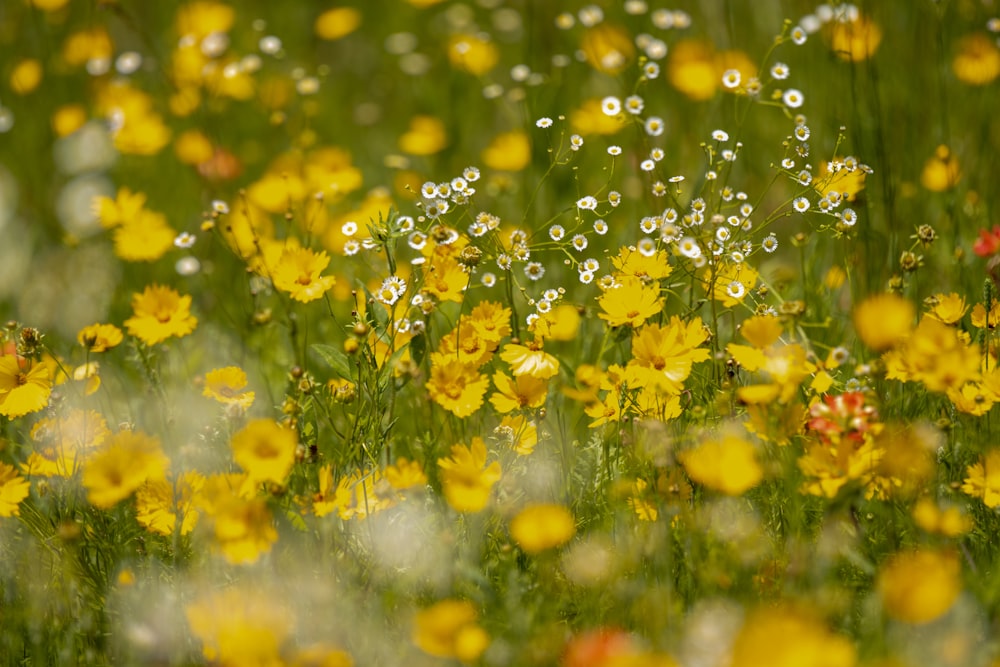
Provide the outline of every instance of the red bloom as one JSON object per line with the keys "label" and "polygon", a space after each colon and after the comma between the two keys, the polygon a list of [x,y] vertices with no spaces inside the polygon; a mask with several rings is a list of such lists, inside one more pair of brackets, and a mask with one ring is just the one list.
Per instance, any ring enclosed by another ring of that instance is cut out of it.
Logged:
{"label": "red bloom", "polygon": [[563,667],[601,667],[609,664],[615,659],[635,654],[636,649],[631,635],[621,630],[610,628],[603,628],[582,633],[571,639],[566,648],[562,663]]}
{"label": "red bloom", "polygon": [[979,231],[979,238],[973,243],[973,250],[975,254],[981,257],[989,257],[1000,252],[1000,225],[995,225],[991,231],[983,229]]}

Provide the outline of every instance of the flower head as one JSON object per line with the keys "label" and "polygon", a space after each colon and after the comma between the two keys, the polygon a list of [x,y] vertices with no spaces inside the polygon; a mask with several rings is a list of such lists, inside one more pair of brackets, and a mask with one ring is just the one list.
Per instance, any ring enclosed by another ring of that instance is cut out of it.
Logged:
{"label": "flower head", "polygon": [[87,491],[88,502],[99,508],[109,508],[128,497],[149,479],[155,480],[163,478],[169,461],[163,453],[158,439],[138,431],[123,431],[112,437],[107,446],[87,459],[83,467],[82,482]]}
{"label": "flower head", "polygon": [[439,459],[438,464],[441,470],[441,480],[443,493],[449,505],[458,512],[471,513],[482,511],[487,504],[494,485],[499,481],[501,474],[500,462],[495,461],[486,466],[487,452],[484,441],[477,437],[472,440],[471,445],[457,444],[451,447],[451,457]]}
{"label": "flower head", "polygon": [[129,334],[138,338],[147,345],[155,345],[173,336],[182,337],[191,333],[197,325],[197,319],[190,314],[191,296],[181,296],[171,288],[154,284],[147,286],[142,294],[134,293],[132,300],[133,316],[124,322]]}
{"label": "flower head", "polygon": [[307,248],[297,247],[287,249],[283,252],[274,268],[272,277],[275,288],[289,294],[292,299],[302,302],[308,302],[321,298],[335,283],[333,276],[320,276],[329,263],[329,258],[325,252],[317,253]]}
{"label": "flower head", "polygon": [[12,419],[41,410],[47,405],[52,389],[51,371],[45,363],[35,363],[28,365],[27,361],[15,355],[0,356],[0,415]]}
{"label": "flower head", "polygon": [[231,443],[234,460],[247,472],[248,480],[253,483],[268,481],[278,484],[283,484],[295,460],[295,454],[298,443],[295,432],[279,424],[273,420],[264,418],[251,421],[247,426],[233,436]]}

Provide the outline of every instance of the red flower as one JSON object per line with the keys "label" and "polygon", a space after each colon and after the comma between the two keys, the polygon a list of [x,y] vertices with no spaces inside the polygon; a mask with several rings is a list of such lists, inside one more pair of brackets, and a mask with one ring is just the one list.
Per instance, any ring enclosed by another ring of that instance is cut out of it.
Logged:
{"label": "red flower", "polygon": [[975,254],[981,257],[989,257],[1000,252],[1000,225],[995,225],[991,231],[983,229],[979,231],[979,238],[973,243],[973,250]]}
{"label": "red flower", "polygon": [[601,667],[609,664],[616,658],[632,655],[637,651],[632,636],[622,630],[607,628],[595,630],[587,631],[572,638],[566,648],[562,663],[563,667]]}

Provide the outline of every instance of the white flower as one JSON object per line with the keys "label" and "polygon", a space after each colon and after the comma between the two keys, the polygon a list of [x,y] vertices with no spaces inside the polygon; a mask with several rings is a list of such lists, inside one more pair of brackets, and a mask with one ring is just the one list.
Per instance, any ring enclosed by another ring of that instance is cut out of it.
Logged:
{"label": "white flower", "polygon": [[541,117],[536,122],[536,126],[543,129],[551,127],[553,123],[552,119],[548,117]]}
{"label": "white flower", "polygon": [[800,90],[794,89],[788,89],[783,92],[782,100],[786,107],[791,108],[797,108],[801,107],[804,101],[804,97]]}
{"label": "white flower", "polygon": [[598,204],[597,198],[588,195],[580,199],[576,203],[577,207],[582,210],[595,210]]}
{"label": "white flower", "polygon": [[727,69],[722,76],[722,83],[725,88],[730,89],[735,89],[740,85],[741,77],[739,70],[735,69]]}
{"label": "white flower", "polygon": [[607,96],[602,100],[601,105],[604,114],[610,116],[616,116],[621,112],[622,108],[621,102],[616,96]]}

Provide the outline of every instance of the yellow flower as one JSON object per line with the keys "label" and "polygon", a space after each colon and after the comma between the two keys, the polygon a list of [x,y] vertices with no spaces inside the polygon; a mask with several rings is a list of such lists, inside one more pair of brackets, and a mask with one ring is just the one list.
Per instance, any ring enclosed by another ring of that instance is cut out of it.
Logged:
{"label": "yellow flower", "polygon": [[576,531],[574,516],[565,506],[557,504],[532,504],[520,511],[510,522],[510,533],[515,542],[528,554],[534,554],[563,545],[571,539]]}
{"label": "yellow flower", "polygon": [[85,64],[90,61],[110,61],[113,57],[114,48],[110,36],[104,28],[99,26],[78,31],[70,35],[63,44],[62,55],[64,62],[73,67]]}
{"label": "yellow flower", "polygon": [[294,431],[279,424],[270,418],[254,419],[232,437],[231,444],[234,459],[247,474],[249,484],[269,481],[279,485],[283,484],[294,463],[298,440]]}
{"label": "yellow flower", "polygon": [[247,385],[247,375],[241,368],[234,366],[213,369],[206,374],[203,392],[203,396],[208,397],[227,405],[235,404],[246,410],[253,404],[256,394],[252,391],[243,391]]}
{"label": "yellow flower", "polygon": [[491,169],[497,171],[516,172],[524,170],[531,163],[531,145],[527,134],[519,130],[502,133],[494,137],[488,146],[481,153],[482,162]]}
{"label": "yellow flower", "polygon": [[970,531],[973,527],[973,520],[957,506],[950,506],[940,507],[930,498],[924,497],[917,501],[912,510],[912,514],[916,524],[929,533],[938,534],[950,537],[958,537]]}
{"label": "yellow flower", "polygon": [[704,42],[692,40],[682,40],[672,46],[666,70],[667,79],[676,89],[693,100],[702,101],[710,99],[715,93],[717,87],[721,80],[721,74],[717,69],[712,46]]}
{"label": "yellow flower", "polygon": [[691,479],[715,491],[734,496],[740,495],[757,485],[763,478],[763,470],[757,460],[754,446],[742,436],[732,432],[723,432],[716,436],[706,439],[696,447],[681,453],[678,457]]}
{"label": "yellow flower", "polygon": [[225,493],[216,494],[211,505],[205,507],[206,512],[213,520],[214,535],[213,550],[222,554],[226,561],[232,564],[249,564],[257,561],[261,555],[269,552],[278,538],[278,533],[273,524],[273,516],[267,505],[267,499],[262,497],[246,498],[230,490]]}
{"label": "yellow flower", "polygon": [[474,662],[490,644],[489,635],[477,624],[478,614],[474,606],[466,600],[446,599],[420,611],[415,615],[411,638],[415,645],[429,655],[444,658],[456,658],[463,662]]}
{"label": "yellow flower", "polygon": [[923,549],[894,553],[881,569],[877,585],[886,613],[894,619],[913,624],[923,624],[934,620],[949,610],[961,591],[961,570],[958,558],[954,553]]}
{"label": "yellow flower", "polygon": [[459,322],[458,326],[439,340],[437,351],[431,355],[432,365],[444,365],[452,363],[464,364],[478,369],[491,358],[497,347],[497,342],[480,338],[478,330],[463,317]]}
{"label": "yellow flower", "polygon": [[442,489],[446,500],[451,507],[457,511],[465,513],[480,512],[487,505],[493,487],[500,479],[501,467],[497,460],[486,466],[487,452],[484,441],[477,437],[472,440],[471,445],[457,444],[451,447],[451,457],[439,459],[438,464],[441,470]]}
{"label": "yellow flower", "polygon": [[783,330],[783,326],[779,318],[766,315],[757,315],[745,320],[740,327],[740,333],[753,347],[759,350],[769,347],[777,341]]}
{"label": "yellow flower", "polygon": [[103,352],[116,346],[122,342],[123,338],[123,333],[119,328],[111,324],[95,324],[85,327],[78,332],[77,339],[79,343],[91,352]]}
{"label": "yellow flower", "polygon": [[[821,161],[820,166],[813,184],[814,189],[823,197],[836,193],[846,197],[848,201],[854,201],[858,193],[865,188],[866,174],[864,170],[858,168],[851,170],[846,168],[842,168],[832,173],[826,161]],[[840,158],[834,157],[834,162],[843,162]]]}
{"label": "yellow flower", "polygon": [[20,516],[20,502],[30,494],[30,482],[19,475],[17,470],[14,466],[4,463],[0,463],[0,517]]}
{"label": "yellow flower", "polygon": [[648,318],[661,312],[663,305],[658,284],[654,283],[647,285],[640,279],[630,276],[626,276],[620,281],[619,285],[604,292],[598,299],[599,304],[603,312],[598,313],[600,318],[606,320],[611,327],[628,325],[634,327],[642,325]]}
{"label": "yellow flower", "polygon": [[622,27],[605,22],[595,26],[588,28],[581,39],[581,49],[588,63],[598,71],[614,75],[622,71],[625,67],[635,57],[635,49],[631,36]]}
{"label": "yellow flower", "polygon": [[962,491],[973,497],[980,498],[987,507],[994,508],[1000,506],[1000,449],[992,449],[980,458],[978,462],[967,467],[966,472],[967,477],[963,480]]}
{"label": "yellow flower", "polygon": [[885,293],[870,297],[855,307],[853,317],[856,332],[863,342],[874,351],[882,351],[894,346],[909,334],[913,327],[915,309],[912,303],[902,297],[889,293]]}
{"label": "yellow flower", "polygon": [[22,60],[15,65],[10,75],[10,87],[12,91],[19,95],[26,95],[34,91],[41,82],[43,74],[43,69],[41,63],[35,59],[29,58]]}
{"label": "yellow flower", "polygon": [[299,247],[286,249],[281,255],[273,271],[272,279],[275,288],[289,294],[292,299],[302,302],[308,302],[321,298],[335,283],[335,278],[331,276],[320,276],[331,260],[323,250],[318,253],[310,249]]}
{"label": "yellow flower", "polygon": [[132,262],[152,262],[163,256],[173,245],[177,233],[167,224],[165,214],[142,209],[134,217],[115,228],[113,233],[114,253],[122,260]]}
{"label": "yellow flower", "polygon": [[571,341],[576,339],[582,319],[578,307],[563,303],[547,313],[543,313],[529,328],[537,336],[548,340],[561,341]]}
{"label": "yellow flower", "polygon": [[609,116],[603,112],[602,98],[592,98],[583,102],[580,107],[571,112],[569,118],[570,124],[573,130],[584,136],[595,135],[614,135],[626,126],[625,119],[619,116]]}
{"label": "yellow flower", "polygon": [[672,268],[669,263],[669,255],[665,250],[660,250],[648,256],[628,247],[622,247],[617,255],[611,260],[617,274],[621,276],[631,276],[646,280],[657,280],[669,277],[672,272]]}
{"label": "yellow flower", "polygon": [[432,116],[419,115],[412,118],[408,130],[400,138],[398,143],[401,151],[409,155],[424,156],[436,154],[445,148],[448,143],[447,131],[443,122],[439,119]]}
{"label": "yellow flower", "polygon": [[426,385],[432,400],[459,418],[467,417],[477,411],[483,403],[483,397],[489,385],[488,377],[479,373],[474,366],[458,363],[444,365],[432,365],[431,376]]}
{"label": "yellow flower", "polygon": [[87,459],[83,464],[82,482],[88,493],[87,498],[92,505],[104,509],[109,508],[128,497],[149,479],[156,480],[164,477],[169,461],[162,451],[158,439],[137,431],[122,431],[115,435],[104,448]]}
{"label": "yellow flower", "polygon": [[324,12],[318,16],[314,24],[315,34],[322,39],[330,41],[340,39],[355,31],[360,26],[362,17],[359,11],[351,7],[335,7]]}
{"label": "yellow flower", "polygon": [[867,17],[859,16],[856,20],[848,22],[835,21],[830,35],[830,47],[840,60],[855,62],[860,62],[872,56],[878,48],[882,38],[882,29]]}
{"label": "yellow flower", "polygon": [[185,607],[185,617],[193,635],[202,642],[204,658],[209,662],[224,667],[255,666],[270,667],[284,664],[280,650],[296,625],[291,612],[279,599],[256,588],[244,588],[233,588],[204,594]]}
{"label": "yellow flower", "polygon": [[949,294],[936,294],[933,298],[933,304],[928,311],[928,315],[946,324],[954,324],[961,320],[967,311],[968,307],[963,296],[953,292]]}
{"label": "yellow flower", "polygon": [[71,409],[65,417],[47,417],[38,421],[31,430],[31,437],[35,444],[34,450],[22,465],[22,472],[32,476],[51,476],[72,477],[86,458],[96,448],[103,444],[110,432],[103,416],[96,412]]}
{"label": "yellow flower", "polygon": [[525,345],[510,343],[504,346],[500,354],[501,359],[510,365],[513,376],[529,375],[539,379],[547,379],[559,374],[559,361],[553,356],[542,349],[542,342],[536,339]]}
{"label": "yellow flower", "polygon": [[213,157],[215,150],[210,139],[198,130],[188,130],[179,135],[173,143],[174,151],[180,161],[186,164],[193,165],[207,162]]}
{"label": "yellow flower", "polygon": [[508,445],[520,456],[526,456],[531,454],[538,441],[537,427],[534,422],[523,416],[506,415],[494,430],[495,437],[504,445]]}
{"label": "yellow flower", "polygon": [[981,329],[987,328],[991,329],[995,329],[1000,322],[1000,301],[993,300],[988,314],[983,304],[977,303],[973,308],[970,319],[972,326]]}
{"label": "yellow flower", "polygon": [[450,257],[434,256],[425,276],[424,289],[439,301],[448,301],[460,303],[465,299],[465,290],[469,284],[469,276],[455,259]]}
{"label": "yellow flower", "polygon": [[152,532],[167,536],[173,535],[176,527],[178,514],[182,516],[181,521],[180,534],[184,535],[190,533],[196,525],[199,517],[194,501],[205,481],[201,474],[194,470],[183,473],[174,483],[166,479],[151,479],[139,488],[136,494],[136,521]]}
{"label": "yellow flower", "polygon": [[233,24],[235,17],[235,10],[228,5],[208,0],[198,0],[179,7],[176,17],[176,30],[179,36],[183,37],[188,36],[193,37],[198,41],[213,33],[224,33],[229,31]]}
{"label": "yellow flower", "polygon": [[11,419],[42,410],[48,403],[52,388],[51,372],[47,365],[40,363],[31,363],[15,355],[0,356],[0,414]]}
{"label": "yellow flower", "polygon": [[957,159],[946,145],[939,145],[934,155],[926,161],[922,170],[920,180],[924,187],[933,192],[943,192],[950,189],[956,185],[962,176],[961,168]]}
{"label": "yellow flower", "polygon": [[747,618],[733,643],[730,667],[853,667],[856,663],[855,649],[849,640],[832,632],[807,609],[783,603],[773,607],[763,607],[751,613]]}
{"label": "yellow flower", "polygon": [[988,84],[997,78],[1000,73],[1000,51],[992,38],[980,33],[965,36],[959,43],[959,49],[952,62],[952,68],[957,78],[965,84],[980,86]]}
{"label": "yellow flower", "polygon": [[484,301],[476,305],[471,311],[467,319],[476,330],[482,339],[493,342],[498,343],[511,333],[510,321],[511,317],[511,309],[504,307],[501,303]]}
{"label": "yellow flower", "polygon": [[482,76],[491,70],[499,60],[499,53],[493,42],[481,35],[461,34],[451,36],[448,46],[448,57],[453,67],[470,73],[477,76]]}
{"label": "yellow flower", "polygon": [[428,482],[426,475],[423,470],[422,466],[416,461],[411,461],[406,458],[399,458],[394,465],[387,466],[383,474],[385,479],[393,489],[400,490],[417,487],[424,487]]}
{"label": "yellow flower", "polygon": [[548,381],[529,375],[516,376],[513,380],[503,372],[497,371],[493,376],[493,381],[497,391],[491,395],[490,401],[499,414],[505,413],[526,408],[539,408],[544,406],[547,396]]}
{"label": "yellow flower", "polygon": [[710,359],[708,349],[698,348],[709,336],[700,318],[696,317],[686,323],[675,315],[666,326],[650,324],[635,332],[632,337],[632,350],[633,358],[628,365],[642,368],[647,385],[652,385],[669,394],[679,394],[683,388],[683,383],[689,375],[694,363]]}
{"label": "yellow flower", "polygon": [[51,125],[57,137],[65,137],[75,132],[83,126],[87,120],[87,113],[83,106],[78,104],[69,104],[58,107],[53,113],[51,120]]}
{"label": "yellow flower", "polygon": [[722,261],[713,269],[706,269],[703,274],[703,280],[707,291],[710,282],[713,299],[721,302],[724,307],[729,308],[741,303],[748,292],[756,285],[759,273],[753,267],[746,263],[735,263],[727,261]]}
{"label": "yellow flower", "polygon": [[94,210],[102,226],[106,229],[111,229],[136,218],[143,209],[146,201],[146,195],[141,192],[133,193],[127,188],[120,188],[115,199],[103,196],[96,197],[93,204]]}
{"label": "yellow flower", "polygon": [[173,336],[182,337],[191,333],[197,325],[197,319],[190,314],[191,296],[181,296],[171,288],[154,284],[147,286],[142,294],[134,293],[132,299],[133,317],[123,322],[129,334],[138,338],[147,345],[155,345]]}

